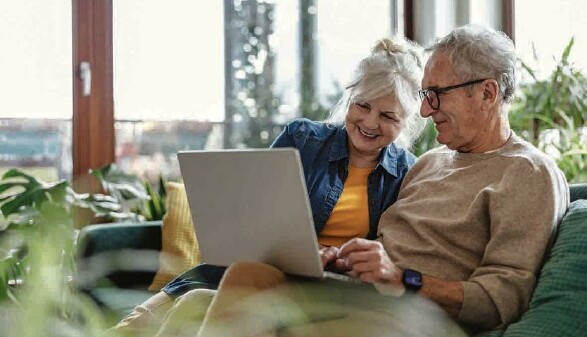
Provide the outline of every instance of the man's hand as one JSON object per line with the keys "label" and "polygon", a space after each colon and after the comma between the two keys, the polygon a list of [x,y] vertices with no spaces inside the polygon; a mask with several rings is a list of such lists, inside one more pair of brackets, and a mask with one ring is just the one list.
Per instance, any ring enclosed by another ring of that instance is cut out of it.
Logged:
{"label": "man's hand", "polygon": [[355,273],[361,281],[378,285],[387,285],[400,290],[404,288],[401,279],[401,271],[391,260],[380,242],[371,240],[355,238],[349,241],[340,247],[337,257],[343,261],[347,269]]}
{"label": "man's hand", "polygon": [[319,251],[323,266],[326,270],[339,273],[343,273],[349,271],[345,264],[345,262],[337,257],[338,252],[339,248],[333,246],[329,247],[324,246],[320,244],[320,251]]}
{"label": "man's hand", "polygon": [[[401,280],[402,272],[391,260],[380,242],[369,240],[356,238],[349,241],[340,247],[338,251],[338,257],[351,272],[356,274],[363,282],[373,283],[378,291],[385,295],[396,296],[400,296],[406,291]],[[464,296],[462,283],[458,281],[454,281],[444,280],[423,275],[423,285],[419,292],[420,295],[427,297],[440,305],[454,318],[458,317],[463,302]]]}

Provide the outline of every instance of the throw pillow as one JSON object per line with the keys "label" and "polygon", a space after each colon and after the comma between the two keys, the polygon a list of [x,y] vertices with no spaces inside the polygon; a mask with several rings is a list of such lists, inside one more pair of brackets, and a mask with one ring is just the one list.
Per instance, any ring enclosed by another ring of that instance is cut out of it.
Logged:
{"label": "throw pillow", "polygon": [[201,263],[201,258],[199,252],[198,244],[187,199],[185,188],[183,184],[172,182],[166,184],[167,197],[166,202],[167,212],[163,218],[162,233],[162,248],[159,260],[160,266],[158,271],[152,283],[149,287],[149,291],[158,291],[169,282],[181,273],[196,265]]}

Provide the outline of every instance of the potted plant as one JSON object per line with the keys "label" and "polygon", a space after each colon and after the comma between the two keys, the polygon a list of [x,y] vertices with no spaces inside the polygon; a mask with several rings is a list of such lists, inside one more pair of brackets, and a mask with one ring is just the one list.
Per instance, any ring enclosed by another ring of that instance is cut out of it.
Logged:
{"label": "potted plant", "polygon": [[136,176],[126,174],[113,164],[90,171],[100,183],[105,193],[77,194],[67,180],[47,183],[19,169],[11,169],[0,178],[0,313],[10,313],[2,316],[31,317],[32,324],[13,324],[10,331],[0,330],[0,335],[25,336],[99,335],[105,326],[104,318],[94,303],[75,291],[71,280],[75,272],[73,260],[77,231],[74,227],[73,212],[76,208],[90,209],[90,217],[82,221],[89,224],[93,217],[105,221],[136,221],[161,219],[165,211],[165,194],[163,177],[158,180],[161,185],[158,191],[147,181],[143,182]]}
{"label": "potted plant", "polygon": [[520,85],[520,92],[513,104],[510,114],[510,122],[513,129],[521,136],[545,152],[553,157],[570,182],[587,182],[587,79],[581,70],[576,68],[569,58],[574,42],[573,37],[565,48],[552,73],[545,79],[541,79],[537,76],[537,72],[526,63],[521,62],[522,69],[532,79]]}

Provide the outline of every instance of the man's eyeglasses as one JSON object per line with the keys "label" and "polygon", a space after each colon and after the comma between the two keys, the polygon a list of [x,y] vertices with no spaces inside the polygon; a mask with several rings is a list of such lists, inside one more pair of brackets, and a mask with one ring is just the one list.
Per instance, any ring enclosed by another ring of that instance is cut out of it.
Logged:
{"label": "man's eyeglasses", "polygon": [[432,109],[437,110],[440,106],[440,97],[439,99],[440,94],[451,90],[480,83],[488,79],[480,79],[476,80],[470,81],[467,82],[451,86],[440,88],[432,88],[419,90],[418,92],[421,100],[425,100],[423,99],[426,98]]}

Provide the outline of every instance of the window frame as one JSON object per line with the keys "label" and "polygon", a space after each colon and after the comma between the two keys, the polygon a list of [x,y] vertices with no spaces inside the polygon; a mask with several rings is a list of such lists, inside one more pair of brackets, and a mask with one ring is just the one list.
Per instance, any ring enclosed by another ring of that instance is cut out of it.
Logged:
{"label": "window frame", "polygon": [[[115,128],[113,86],[113,0],[72,0],[73,67],[72,71],[73,83],[72,149],[72,159],[73,163],[72,176],[77,189],[84,192],[97,189],[88,173],[90,169],[99,167],[109,163],[115,162]],[[503,30],[514,42],[514,16],[515,0],[502,0],[502,24]],[[83,61],[90,62],[92,70],[92,80],[91,95],[87,97],[82,96],[82,81],[79,75],[79,64]],[[414,40],[414,14],[412,0],[404,0],[404,33],[407,38]]]}
{"label": "window frame", "polygon": [[[502,31],[515,42],[515,0],[502,0]],[[414,11],[413,0],[404,0],[403,7],[404,5],[404,33],[405,37],[411,40],[415,40],[414,17]]]}
{"label": "window frame", "polygon": [[[76,190],[86,192],[95,190],[96,186],[89,177],[89,170],[115,161],[114,111],[113,92],[113,28],[112,21],[113,9],[112,0],[72,0],[73,67],[72,71],[73,83],[72,149],[72,159],[73,163],[72,174]],[[91,67],[92,79],[90,95],[85,98],[82,93],[82,81],[79,75],[79,66],[82,61],[90,62]]]}

